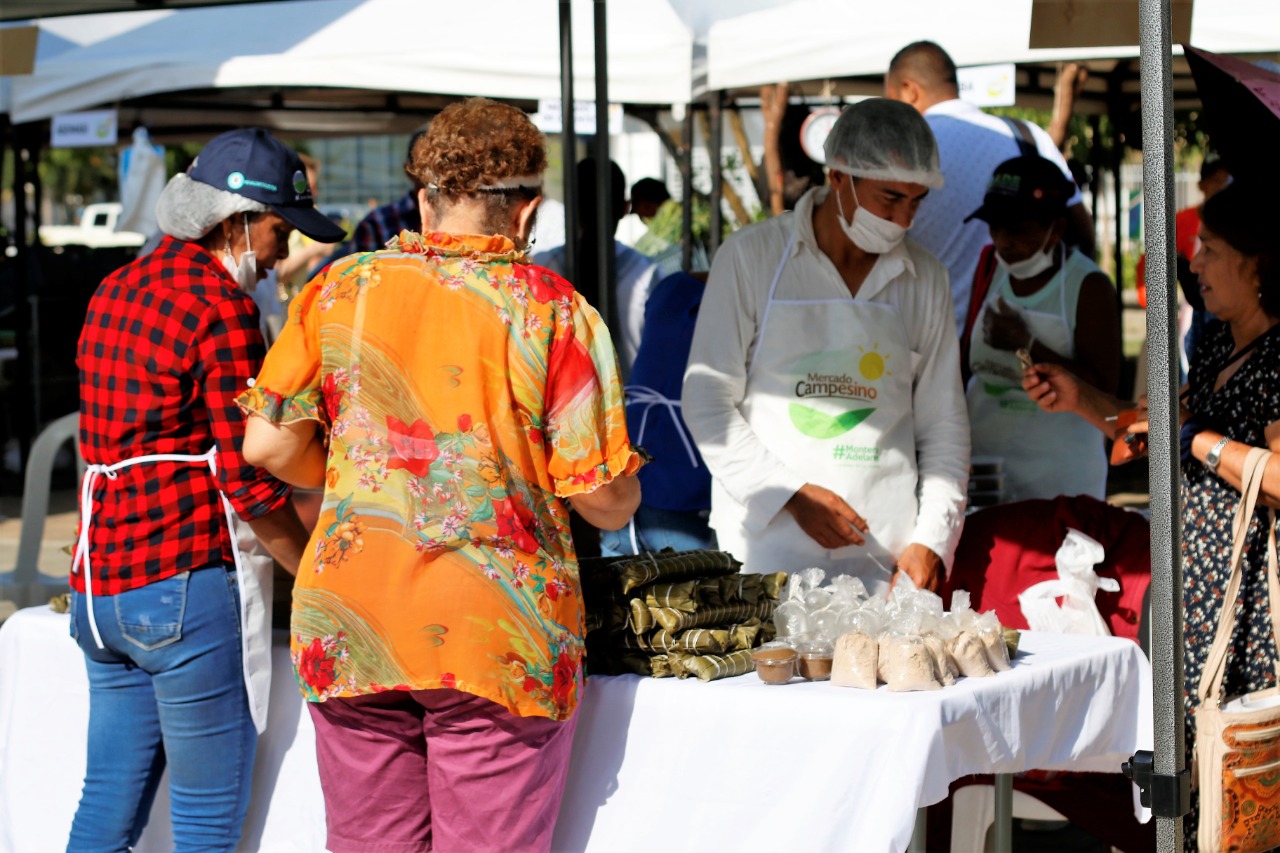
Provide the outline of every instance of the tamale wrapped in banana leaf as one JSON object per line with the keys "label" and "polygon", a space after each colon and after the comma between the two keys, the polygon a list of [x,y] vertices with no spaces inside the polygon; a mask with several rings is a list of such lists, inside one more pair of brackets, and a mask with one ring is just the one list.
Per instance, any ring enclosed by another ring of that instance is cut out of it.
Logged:
{"label": "tamale wrapped in banana leaf", "polygon": [[739,603],[754,604],[758,602],[761,596],[762,582],[762,576],[758,574],[735,574],[719,578],[721,597],[726,604]]}
{"label": "tamale wrapped in banana leaf", "polygon": [[732,604],[715,607],[700,607],[697,611],[690,613],[670,608],[649,608],[654,620],[660,627],[670,631],[679,631],[691,628],[732,625],[754,617],[763,620],[771,619],[775,603],[765,600],[755,604]]}
{"label": "tamale wrapped in banana leaf", "polygon": [[779,600],[783,591],[785,590],[788,579],[788,572],[776,572],[758,576],[761,578],[761,588],[764,595],[771,600],[775,601]]}
{"label": "tamale wrapped in banana leaf", "polygon": [[640,598],[630,600],[630,615],[627,626],[636,634],[645,634],[654,628],[653,610]]}
{"label": "tamale wrapped in banana leaf", "polygon": [[671,583],[666,582],[653,584],[645,589],[645,604],[653,608],[671,608],[678,611],[692,613],[698,609],[698,603],[694,592],[697,582],[693,580]]}
{"label": "tamale wrapped in banana leaf", "polygon": [[666,652],[680,651],[701,654],[721,654],[728,650],[729,633],[727,629],[697,628],[677,633],[670,632],[663,629],[654,632],[649,639],[650,645],[656,650]]}
{"label": "tamale wrapped in banana leaf", "polygon": [[675,675],[682,678],[692,676],[703,682],[746,674],[755,669],[750,650],[741,650],[722,655],[694,655],[675,652],[668,655],[671,668]]}
{"label": "tamale wrapped in banana leaf", "polygon": [[615,564],[622,581],[621,591],[628,593],[642,586],[658,581],[675,581],[693,578],[713,577],[737,572],[742,564],[726,552],[706,549],[679,552],[671,551],[651,552],[632,557]]}
{"label": "tamale wrapped in banana leaf", "polygon": [[754,617],[739,624],[733,625],[729,630],[728,650],[733,651],[749,649],[754,647],[762,625],[761,620]]}

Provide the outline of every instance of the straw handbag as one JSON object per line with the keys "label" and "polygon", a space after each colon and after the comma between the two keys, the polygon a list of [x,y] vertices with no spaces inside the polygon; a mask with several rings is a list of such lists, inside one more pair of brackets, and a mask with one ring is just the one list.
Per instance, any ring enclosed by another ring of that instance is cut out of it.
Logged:
{"label": "straw handbag", "polygon": [[[1222,695],[1226,659],[1236,624],[1235,607],[1241,589],[1243,547],[1254,511],[1266,464],[1273,454],[1255,447],[1246,458],[1242,479],[1242,499],[1234,523],[1230,578],[1223,600],[1217,633],[1198,688],[1200,704],[1196,714],[1196,761],[1201,812],[1198,839],[1199,849],[1204,853],[1259,853],[1280,847],[1280,686],[1229,698]],[[1275,539],[1275,516],[1272,510],[1266,535],[1268,592],[1273,629],[1280,643],[1280,586]],[[1280,660],[1274,664],[1280,673]]]}

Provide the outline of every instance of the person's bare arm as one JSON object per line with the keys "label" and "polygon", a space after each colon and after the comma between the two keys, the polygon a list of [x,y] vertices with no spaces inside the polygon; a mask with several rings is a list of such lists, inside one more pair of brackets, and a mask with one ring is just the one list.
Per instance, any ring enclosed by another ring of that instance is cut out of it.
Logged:
{"label": "person's bare arm", "polygon": [[250,464],[263,468],[277,478],[296,487],[313,489],[323,487],[327,462],[327,452],[316,422],[310,420],[278,425],[260,416],[252,415],[247,418],[243,454]]}
{"label": "person's bare arm", "polygon": [[[1245,461],[1252,446],[1232,440],[1222,449],[1216,474],[1238,491],[1242,489],[1242,477]],[[1274,455],[1268,461],[1265,469],[1259,499],[1261,504],[1274,508],[1280,508],[1280,458]],[[1212,448],[1224,436],[1215,430],[1205,430],[1196,435],[1192,442],[1192,455],[1203,462]],[[1267,448],[1274,454],[1280,454],[1280,420],[1268,425],[1265,434]]]}
{"label": "person's bare arm", "polygon": [[1067,209],[1067,223],[1066,238],[1068,243],[1074,246],[1085,255],[1091,259],[1095,258],[1096,246],[1095,224],[1091,215],[1083,202],[1078,202]]}
{"label": "person's bare arm", "polygon": [[300,520],[292,502],[286,501],[281,507],[256,519],[247,521],[258,540],[281,566],[292,575],[296,576],[309,538],[309,533]]}
{"label": "person's bare arm", "polygon": [[570,496],[568,500],[574,510],[592,525],[603,530],[618,530],[627,524],[640,504],[641,490],[638,478],[633,475],[620,475],[589,493],[582,493]]}
{"label": "person's bare arm", "polygon": [[291,251],[287,257],[276,264],[275,268],[279,281],[289,281],[298,271],[309,269],[325,257],[334,247],[328,244],[317,242],[310,242],[295,251]]}

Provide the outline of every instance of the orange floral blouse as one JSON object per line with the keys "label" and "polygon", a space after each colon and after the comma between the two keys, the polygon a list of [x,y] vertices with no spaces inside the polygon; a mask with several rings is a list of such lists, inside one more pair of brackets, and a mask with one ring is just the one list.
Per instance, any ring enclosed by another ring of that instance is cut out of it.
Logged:
{"label": "orange floral blouse", "polygon": [[583,686],[583,607],[565,497],[591,490],[642,464],[628,437],[616,356],[602,319],[562,277],[527,262],[507,238],[403,232],[387,249],[343,258],[307,285],[291,306],[288,322],[252,388],[237,400],[244,410],[281,424],[311,419],[323,424],[329,445],[323,510],[293,590],[291,654],[303,694],[311,702],[394,689],[454,688],[492,700],[520,716],[571,717]]}

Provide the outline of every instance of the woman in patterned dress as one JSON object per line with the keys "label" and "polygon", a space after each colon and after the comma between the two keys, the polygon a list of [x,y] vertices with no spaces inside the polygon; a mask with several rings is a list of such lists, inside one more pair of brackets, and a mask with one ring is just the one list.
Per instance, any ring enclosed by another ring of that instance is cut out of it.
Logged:
{"label": "woman in patterned dress", "polygon": [[[1229,577],[1233,518],[1239,505],[1242,468],[1249,449],[1261,446],[1280,453],[1280,233],[1280,216],[1274,198],[1236,183],[1205,202],[1197,252],[1192,262],[1207,309],[1217,317],[1197,350],[1182,397],[1181,428],[1183,535],[1186,737],[1189,762],[1193,746],[1197,687],[1217,628],[1221,602]],[[1273,457],[1266,468],[1259,508],[1251,520],[1243,557],[1243,575],[1236,631],[1226,665],[1225,692],[1230,696],[1274,686],[1277,644],[1270,627],[1266,577],[1267,507],[1280,506],[1280,462]],[[1133,408],[1133,404],[1102,393],[1053,364],[1037,364],[1024,375],[1023,386],[1045,411],[1073,411],[1110,435],[1112,428],[1105,418]],[[1197,850],[1198,802],[1184,821],[1186,850]],[[1130,432],[1145,432],[1145,421],[1132,425]]]}

